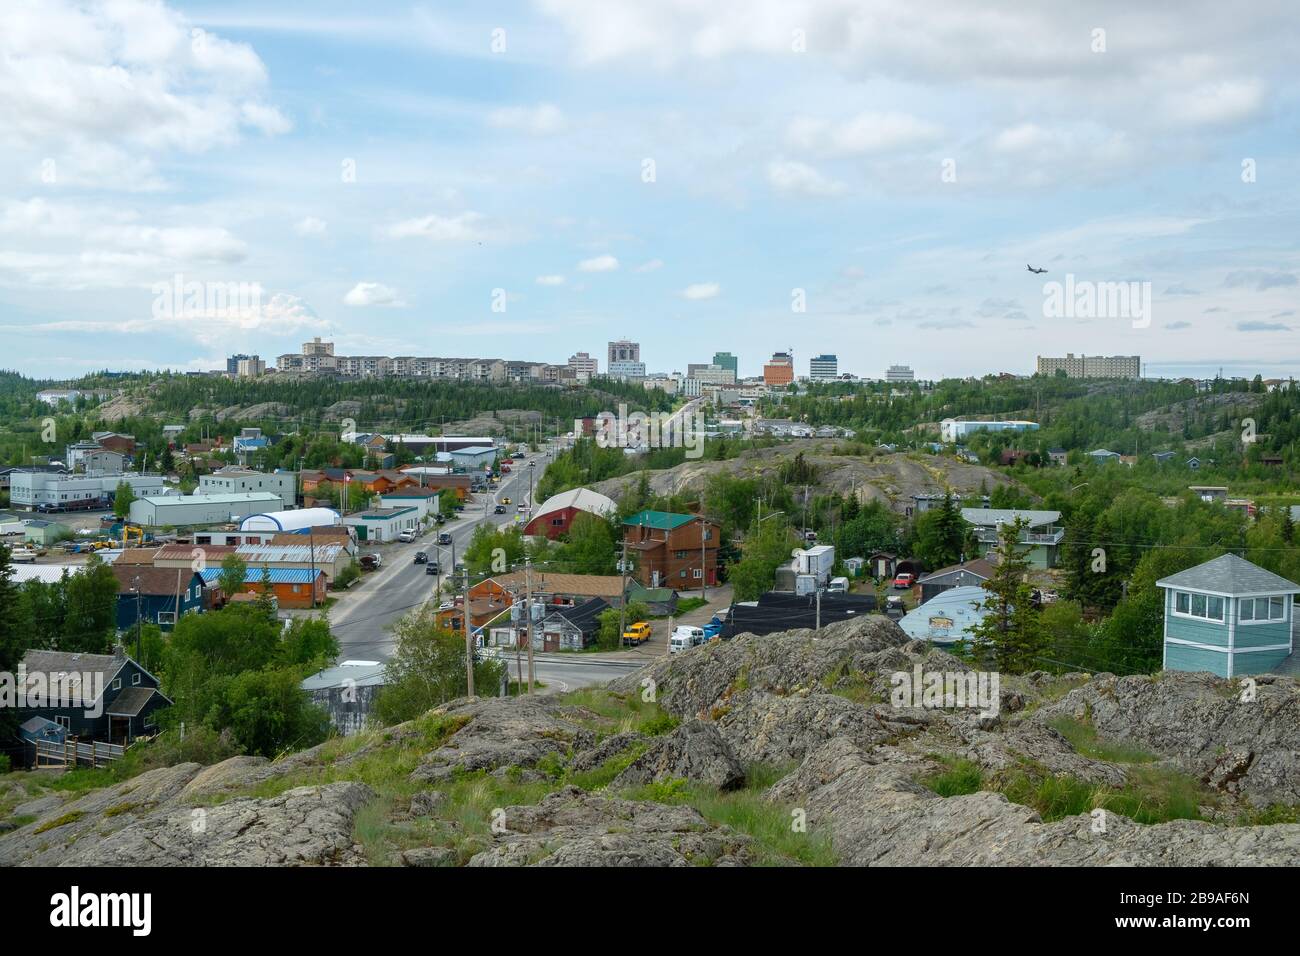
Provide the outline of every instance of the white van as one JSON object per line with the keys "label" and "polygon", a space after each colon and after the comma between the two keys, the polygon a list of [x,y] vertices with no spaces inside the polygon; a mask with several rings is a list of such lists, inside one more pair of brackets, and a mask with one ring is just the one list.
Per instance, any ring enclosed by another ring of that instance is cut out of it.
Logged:
{"label": "white van", "polygon": [[706,639],[703,629],[699,627],[682,625],[675,628],[670,638],[669,645],[670,654],[678,653],[699,645],[705,643]]}
{"label": "white van", "polygon": [[847,577],[833,577],[829,582],[826,589],[828,594],[847,594],[849,591],[849,581]]}
{"label": "white van", "polygon": [[398,539],[400,542],[407,543],[414,541],[417,536],[417,532],[412,529],[407,529],[399,532]]}

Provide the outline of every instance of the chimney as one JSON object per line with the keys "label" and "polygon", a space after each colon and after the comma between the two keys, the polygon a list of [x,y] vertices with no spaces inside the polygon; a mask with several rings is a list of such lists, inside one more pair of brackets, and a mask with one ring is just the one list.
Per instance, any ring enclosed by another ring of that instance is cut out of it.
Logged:
{"label": "chimney", "polygon": [[113,643],[112,654],[115,660],[126,660],[127,654],[124,645],[119,641]]}

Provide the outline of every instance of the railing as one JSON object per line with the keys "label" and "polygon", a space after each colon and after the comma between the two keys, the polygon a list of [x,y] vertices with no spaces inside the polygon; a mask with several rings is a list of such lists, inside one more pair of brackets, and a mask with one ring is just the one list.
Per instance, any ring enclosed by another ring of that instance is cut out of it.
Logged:
{"label": "railing", "polygon": [[[1039,544],[1054,545],[1062,542],[1064,535],[1064,528],[1052,532],[1038,533],[1023,532],[1017,539],[1019,543],[1032,545]],[[999,532],[995,529],[981,529],[976,532],[976,539],[983,544],[998,544],[1000,540]]]}
{"label": "railing", "polygon": [[67,768],[73,768],[84,765],[94,768],[103,767],[124,756],[125,746],[105,742],[93,741],[88,742],[80,741],[75,737],[70,737],[61,742],[42,740],[35,741],[36,763],[37,767],[61,766]]}

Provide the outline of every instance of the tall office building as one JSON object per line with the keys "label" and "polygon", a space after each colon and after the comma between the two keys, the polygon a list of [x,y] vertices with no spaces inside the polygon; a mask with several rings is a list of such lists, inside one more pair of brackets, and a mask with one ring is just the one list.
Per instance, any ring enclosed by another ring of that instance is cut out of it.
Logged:
{"label": "tall office building", "polygon": [[730,370],[733,374],[734,378],[738,380],[738,358],[728,351],[724,352],[716,352],[713,357],[712,364]]}
{"label": "tall office building", "polygon": [[226,372],[231,375],[238,375],[239,362],[253,357],[243,353],[229,356],[226,363]]}
{"label": "tall office building", "polygon": [[763,368],[764,383],[769,386],[783,386],[792,383],[794,379],[794,364],[792,352],[774,352],[771,359]]}
{"label": "tall office building", "polygon": [[1140,356],[1090,356],[1068,353],[1064,358],[1037,356],[1037,374],[1051,376],[1060,371],[1068,378],[1091,378],[1136,379],[1140,378]]}
{"label": "tall office building", "polygon": [[886,372],[886,382],[898,383],[913,382],[915,378],[913,370],[909,366],[899,365],[891,365]]}
{"label": "tall office building", "polygon": [[810,380],[815,381],[832,381],[838,377],[838,367],[837,356],[833,354],[823,354],[813,357],[810,361]]}
{"label": "tall office building", "polygon": [[615,362],[640,362],[640,344],[627,340],[620,340],[608,342],[608,362],[611,369]]}

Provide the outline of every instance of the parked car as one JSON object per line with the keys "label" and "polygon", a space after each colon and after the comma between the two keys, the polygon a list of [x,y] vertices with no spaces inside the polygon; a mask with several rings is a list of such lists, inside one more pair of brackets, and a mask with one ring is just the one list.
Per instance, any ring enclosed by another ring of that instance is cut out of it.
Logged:
{"label": "parked car", "polygon": [[428,556],[426,551],[422,550],[416,552],[414,556],[414,564],[426,564],[428,560]]}
{"label": "parked car", "polygon": [[893,620],[901,619],[906,614],[906,609],[900,596],[890,596],[886,598],[885,611],[886,616]]}
{"label": "parked car", "polygon": [[623,632],[622,640],[625,645],[638,646],[644,643],[650,638],[652,631],[651,626],[649,622],[641,621],[631,625]]}
{"label": "parked car", "polygon": [[512,503],[510,497],[506,496],[502,498],[500,503],[506,506],[508,506]]}
{"label": "parked car", "polygon": [[699,627],[684,625],[678,625],[670,637],[669,648],[669,653],[678,653],[705,643],[707,639],[703,629]]}
{"label": "parked car", "polygon": [[398,540],[403,543],[409,543],[414,541],[417,535],[416,531],[412,529],[407,529],[400,532],[398,536]]}
{"label": "parked car", "polygon": [[11,549],[10,557],[13,562],[23,562],[34,563],[38,553],[33,549],[25,547]]}
{"label": "parked car", "polygon": [[902,573],[897,575],[894,580],[893,585],[894,589],[904,589],[911,588],[915,581],[915,574],[910,573]]}
{"label": "parked car", "polygon": [[438,539],[438,545],[450,545],[452,542],[452,536],[450,532],[439,532]]}
{"label": "parked car", "polygon": [[382,560],[381,556],[376,553],[368,553],[360,556],[358,560],[362,568],[368,570],[376,570],[381,566]]}

